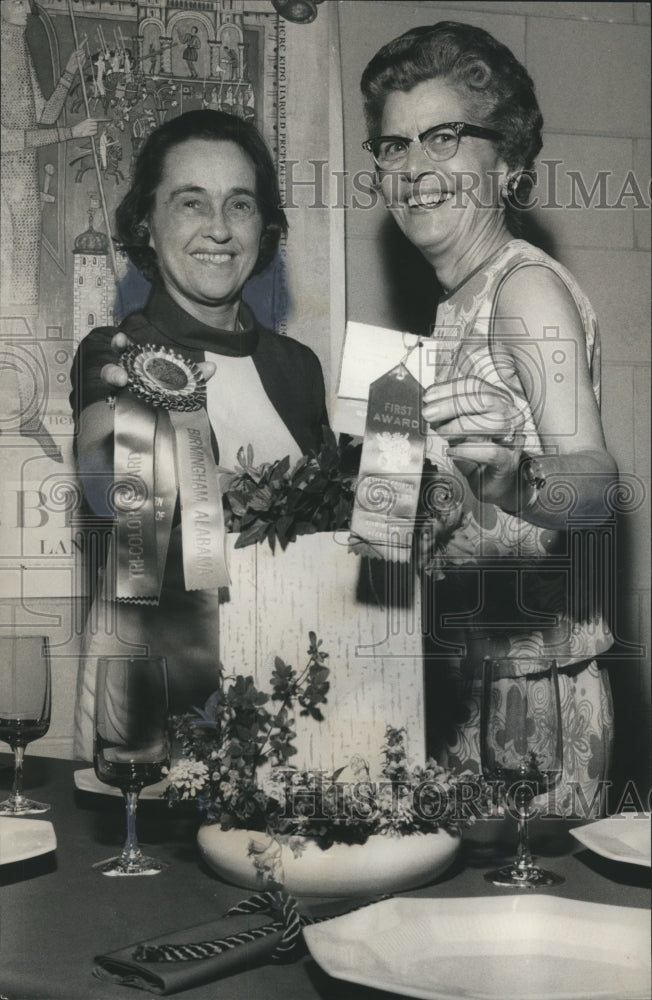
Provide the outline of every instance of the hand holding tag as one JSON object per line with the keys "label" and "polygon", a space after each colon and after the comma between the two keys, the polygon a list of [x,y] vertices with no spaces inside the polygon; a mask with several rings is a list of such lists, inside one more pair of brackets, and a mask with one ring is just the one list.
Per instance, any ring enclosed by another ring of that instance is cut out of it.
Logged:
{"label": "hand holding tag", "polygon": [[446,454],[466,478],[474,494],[483,502],[496,503],[505,509],[516,506],[517,472],[525,443],[525,436],[522,432],[524,415],[508,392],[480,378],[467,375],[428,388],[424,395],[423,417],[448,444]]}

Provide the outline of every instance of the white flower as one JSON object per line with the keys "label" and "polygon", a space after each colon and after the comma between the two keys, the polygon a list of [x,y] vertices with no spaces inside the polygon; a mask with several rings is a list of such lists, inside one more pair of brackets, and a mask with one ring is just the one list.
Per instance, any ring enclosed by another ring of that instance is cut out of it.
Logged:
{"label": "white flower", "polygon": [[178,761],[171,769],[169,775],[170,784],[187,794],[194,797],[198,791],[202,790],[209,776],[209,769],[205,763],[189,758]]}
{"label": "white flower", "polygon": [[226,802],[228,802],[235,792],[236,790],[232,784],[228,782],[223,782],[220,786],[220,792]]}

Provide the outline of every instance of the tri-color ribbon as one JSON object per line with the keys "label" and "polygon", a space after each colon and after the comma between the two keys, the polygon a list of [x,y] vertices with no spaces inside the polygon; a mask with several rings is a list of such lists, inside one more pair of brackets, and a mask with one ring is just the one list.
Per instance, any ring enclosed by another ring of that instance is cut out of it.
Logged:
{"label": "tri-color ribbon", "polygon": [[210,426],[205,407],[205,383],[198,367],[177,353],[154,345],[129,348],[120,359],[129,377],[127,389],[119,394],[115,409],[114,440],[114,484],[112,502],[117,521],[116,600],[137,603],[157,603],[160,595],[177,495],[180,501],[184,577],[186,590],[213,589],[230,584],[225,555],[225,531],[221,492],[212,452]]}

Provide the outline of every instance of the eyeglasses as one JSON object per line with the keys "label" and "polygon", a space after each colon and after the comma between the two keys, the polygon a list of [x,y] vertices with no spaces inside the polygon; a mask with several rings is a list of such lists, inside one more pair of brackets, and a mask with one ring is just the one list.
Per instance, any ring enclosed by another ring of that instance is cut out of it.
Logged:
{"label": "eyeglasses", "polygon": [[410,146],[418,141],[427,157],[434,162],[441,162],[451,158],[456,154],[461,137],[465,135],[492,140],[499,140],[503,138],[502,134],[494,130],[461,122],[448,122],[431,127],[412,139],[397,135],[380,136],[368,139],[362,143],[362,147],[370,152],[377,166],[384,170],[396,170],[401,168],[407,160]]}

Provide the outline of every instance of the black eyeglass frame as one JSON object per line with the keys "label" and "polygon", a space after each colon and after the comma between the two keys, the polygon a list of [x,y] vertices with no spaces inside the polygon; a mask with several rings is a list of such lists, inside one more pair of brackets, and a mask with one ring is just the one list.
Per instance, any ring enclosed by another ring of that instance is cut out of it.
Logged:
{"label": "black eyeglass frame", "polygon": [[[444,162],[455,155],[459,147],[459,141],[464,135],[498,141],[504,138],[503,134],[495,130],[462,122],[446,122],[431,127],[412,138],[399,135],[382,135],[370,138],[362,142],[362,147],[370,153],[378,168],[382,170],[387,170],[392,168],[383,167],[379,162],[373,150],[374,145],[382,140],[387,141],[393,140],[406,143],[405,159],[409,154],[409,146],[418,141],[426,156],[433,162]],[[450,154],[434,160],[424,145],[424,140],[434,133],[447,128],[453,130],[457,137],[457,144]],[[398,165],[395,169],[401,169]]]}

